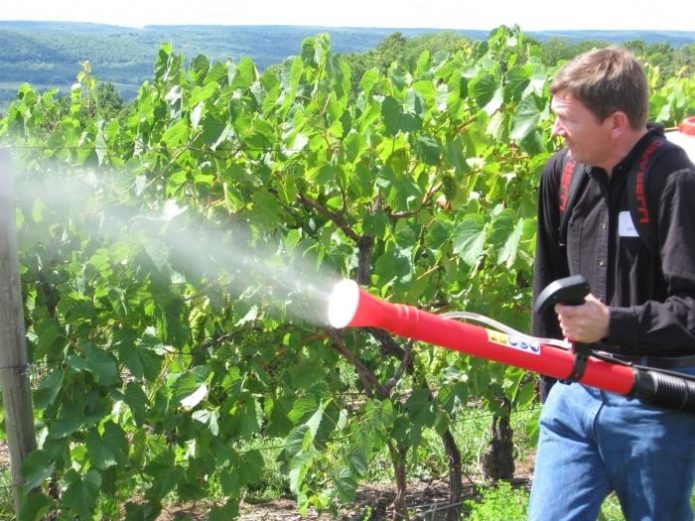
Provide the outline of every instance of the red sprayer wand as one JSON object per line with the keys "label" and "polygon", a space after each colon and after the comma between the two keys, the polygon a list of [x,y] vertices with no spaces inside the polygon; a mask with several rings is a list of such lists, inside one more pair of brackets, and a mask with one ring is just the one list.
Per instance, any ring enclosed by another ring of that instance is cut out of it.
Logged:
{"label": "red sprayer wand", "polygon": [[[328,317],[330,325],[337,328],[354,327],[376,327],[400,336],[436,345],[478,357],[525,369],[562,380],[575,380],[592,387],[640,399],[648,403],[667,408],[695,412],[695,379],[679,374],[612,361],[593,353],[585,346],[572,346],[563,342],[536,338],[515,332],[511,334],[458,321],[444,315],[436,315],[408,305],[392,304],[374,297],[351,280],[343,280],[334,287],[329,302]],[[551,283],[539,296],[535,307],[536,311],[554,303],[577,304],[582,302],[589,289],[585,279],[579,275]]]}

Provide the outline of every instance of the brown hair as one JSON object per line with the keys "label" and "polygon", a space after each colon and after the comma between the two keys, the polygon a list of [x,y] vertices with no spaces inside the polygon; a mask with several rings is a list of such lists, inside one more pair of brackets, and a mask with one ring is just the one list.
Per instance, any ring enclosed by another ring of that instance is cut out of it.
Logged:
{"label": "brown hair", "polygon": [[553,95],[562,92],[568,93],[584,105],[601,121],[616,111],[621,111],[626,114],[633,129],[645,127],[648,111],[648,88],[644,71],[638,60],[627,50],[618,46],[610,46],[605,48],[591,50],[576,57],[561,68],[550,85],[550,90]]}

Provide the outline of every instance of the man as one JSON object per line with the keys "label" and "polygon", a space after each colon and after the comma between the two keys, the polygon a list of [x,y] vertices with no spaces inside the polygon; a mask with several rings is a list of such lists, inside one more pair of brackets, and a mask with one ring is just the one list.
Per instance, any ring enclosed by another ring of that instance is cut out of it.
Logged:
{"label": "man", "polygon": [[[622,360],[676,371],[695,372],[695,174],[682,169],[691,166],[684,152],[676,148],[654,158],[649,174],[666,176],[663,191],[657,195],[659,212],[654,218],[658,232],[658,251],[652,251],[638,235],[630,217],[626,176],[646,147],[663,133],[647,124],[648,94],[644,70],[631,54],[617,46],[583,53],[561,69],[551,84],[552,109],[557,117],[552,132],[563,139],[567,147],[553,156],[546,166],[540,186],[536,262],[534,276],[534,296],[552,281],[580,273],[590,282],[591,293],[580,306],[558,305],[533,319],[533,331],[536,336],[562,338],[596,347]],[[537,521],[596,520],[605,496],[615,490],[627,520],[691,520],[690,496],[695,478],[695,415],[656,408],[628,398],[567,381],[552,386],[543,407],[528,518]],[[560,203],[563,166],[570,160],[585,165],[588,175],[568,214],[566,237],[560,233]]]}

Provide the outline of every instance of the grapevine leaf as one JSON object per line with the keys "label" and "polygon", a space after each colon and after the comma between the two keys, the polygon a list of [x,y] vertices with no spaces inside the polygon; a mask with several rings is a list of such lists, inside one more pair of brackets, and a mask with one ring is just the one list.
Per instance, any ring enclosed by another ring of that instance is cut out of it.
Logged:
{"label": "grapevine leaf", "polygon": [[474,266],[482,253],[486,243],[487,235],[483,224],[480,219],[469,217],[463,220],[456,228],[453,241],[453,249],[454,253],[459,255],[464,262],[470,266]]}
{"label": "grapevine leaf", "polygon": [[87,371],[93,374],[97,383],[106,386],[110,386],[114,385],[120,381],[120,377],[117,364],[112,355],[88,342],[84,342],[81,346],[84,356],[80,357],[74,355],[70,355],[67,360],[68,364],[75,369],[80,370]]}
{"label": "grapevine leaf", "polygon": [[55,369],[48,374],[41,382],[41,383],[34,393],[34,406],[39,409],[44,409],[50,405],[53,404],[61,389],[64,377],[64,372],[60,369]]}
{"label": "grapevine leaf", "polygon": [[26,497],[22,504],[19,514],[18,519],[25,521],[36,521],[44,519],[46,514],[52,509],[55,503],[53,499],[42,493],[34,492],[26,496]]}
{"label": "grapevine leaf", "polygon": [[69,470],[65,477],[68,486],[62,497],[62,502],[65,506],[74,510],[80,517],[85,519],[92,518],[102,480],[100,475],[96,470],[91,470],[83,477],[73,470]]}
{"label": "grapevine leaf", "polygon": [[28,491],[36,488],[52,475],[55,470],[55,461],[52,461],[44,450],[35,450],[26,457],[22,463],[22,475],[24,478],[24,489]]}
{"label": "grapevine leaf", "polygon": [[537,96],[533,95],[529,95],[522,99],[517,108],[512,120],[512,129],[510,135],[511,138],[517,141],[523,141],[531,132],[537,128],[541,115],[541,111],[538,106]]}
{"label": "grapevine leaf", "polygon": [[86,441],[87,449],[94,467],[98,470],[104,470],[117,464],[115,456],[109,445],[104,441],[95,429],[93,429],[87,434]]}

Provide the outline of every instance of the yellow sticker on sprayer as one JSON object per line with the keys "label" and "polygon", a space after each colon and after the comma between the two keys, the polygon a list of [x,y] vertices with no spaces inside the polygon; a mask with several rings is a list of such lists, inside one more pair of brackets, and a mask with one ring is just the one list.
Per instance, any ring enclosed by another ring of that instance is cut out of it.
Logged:
{"label": "yellow sticker on sprayer", "polygon": [[486,330],[489,341],[499,345],[536,355],[541,355],[541,350],[540,343],[529,338],[525,338],[518,336],[509,335],[496,331],[490,330]]}

